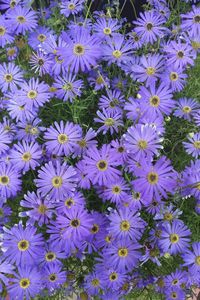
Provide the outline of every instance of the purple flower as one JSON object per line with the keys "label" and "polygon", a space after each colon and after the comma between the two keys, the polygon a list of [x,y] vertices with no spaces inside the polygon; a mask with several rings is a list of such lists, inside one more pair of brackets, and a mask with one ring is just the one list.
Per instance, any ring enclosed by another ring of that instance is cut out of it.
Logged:
{"label": "purple flower", "polygon": [[118,179],[121,174],[121,172],[115,167],[119,165],[119,163],[117,157],[111,149],[109,145],[104,144],[100,150],[99,150],[94,146],[93,146],[87,151],[85,157],[84,155],[85,170],[87,178],[91,180],[93,184],[104,185],[105,185],[114,181]]}
{"label": "purple flower", "polygon": [[77,96],[81,97],[81,90],[83,87],[83,81],[81,80],[75,80],[76,78],[76,76],[71,73],[69,73],[62,76],[57,77],[54,84],[53,83],[53,87],[57,88],[55,93],[57,98],[63,99],[64,102],[70,100],[68,101],[73,102],[74,98]]}
{"label": "purple flower", "polygon": [[177,254],[178,253],[183,253],[189,246],[191,232],[190,231],[184,224],[182,221],[178,220],[174,220],[171,224],[169,223],[165,223],[165,224],[162,228],[162,230],[160,238],[158,242],[159,247],[161,248],[163,252],[168,252],[173,255]]}
{"label": "purple flower", "polygon": [[194,65],[194,59],[193,48],[187,43],[181,43],[179,40],[178,42],[174,41],[170,41],[164,48],[164,50],[166,54],[166,61],[169,67],[170,66],[172,65],[176,68],[180,68],[184,69],[188,64],[190,65]]}
{"label": "purple flower", "polygon": [[182,98],[178,99],[178,101],[176,105],[176,108],[174,112],[174,115],[177,117],[185,119],[189,121],[191,121],[193,116],[195,116],[195,113],[199,111],[197,110],[200,109],[200,105],[199,104],[196,100],[189,98],[183,97],[185,98]]}
{"label": "purple flower", "polygon": [[186,32],[192,37],[200,36],[200,8],[196,6],[193,5],[192,8],[193,9],[185,14],[181,14],[182,21],[181,26],[182,30]]}
{"label": "purple flower", "polygon": [[12,31],[9,25],[9,21],[6,19],[4,15],[1,15],[0,18],[0,47],[4,47],[7,44],[9,44],[13,42],[14,41],[14,37],[12,35]]}
{"label": "purple flower", "polygon": [[87,211],[79,206],[74,206],[69,210],[65,210],[63,214],[57,216],[56,223],[58,228],[62,229],[62,235],[64,238],[69,240],[69,243],[73,242],[76,246],[78,246],[80,242],[85,240],[86,237],[90,235],[90,231],[92,227],[93,220],[91,216],[87,213]]}
{"label": "purple flower", "polygon": [[34,11],[20,5],[17,5],[14,9],[9,11],[6,16],[12,29],[15,34],[25,34],[27,30],[34,30],[37,26],[37,17],[35,12]]}
{"label": "purple flower", "polygon": [[51,290],[59,287],[59,285],[61,285],[65,283],[66,281],[66,271],[62,271],[62,267],[61,265],[56,263],[52,263],[52,264],[47,265],[43,271],[42,272],[43,282],[48,289]]}
{"label": "purple flower", "polygon": [[0,292],[2,292],[2,284],[3,282],[6,286],[6,288],[9,284],[9,278],[5,275],[11,274],[13,275],[14,273],[13,268],[14,270],[14,266],[5,261],[4,262],[1,258],[0,261]]}
{"label": "purple flower", "polygon": [[42,234],[37,234],[37,228],[33,227],[34,226],[28,225],[25,229],[20,222],[18,225],[14,225],[10,230],[4,227],[3,242],[3,246],[5,251],[4,255],[9,262],[14,263],[18,265],[23,264],[23,265],[28,264],[34,264],[42,254],[44,250],[43,249],[44,244]]}
{"label": "purple flower", "polygon": [[41,164],[39,162],[42,156],[42,151],[41,146],[35,142],[28,143],[23,140],[22,139],[22,143],[18,142],[18,144],[15,144],[12,150],[11,149],[10,158],[11,162],[17,169],[22,170],[23,173],[25,173],[31,169],[33,170],[38,166]]}
{"label": "purple flower", "polygon": [[24,265],[18,267],[18,275],[16,272],[14,279],[13,277],[9,279],[10,283],[7,287],[8,288],[8,292],[10,296],[13,299],[22,299],[26,298],[28,300],[32,299],[31,298],[36,296],[40,291],[42,287],[41,283],[41,279],[42,279],[41,275],[36,268],[30,266]]}
{"label": "purple flower", "polygon": [[173,92],[178,92],[182,90],[186,83],[186,78],[189,77],[185,74],[183,72],[181,68],[177,68],[172,65],[170,66],[168,66],[167,70],[160,76],[161,80],[167,84],[168,84],[170,88],[171,88]]}
{"label": "purple flower", "polygon": [[164,291],[165,295],[166,298],[164,299],[168,300],[172,300],[176,299],[181,300],[185,300],[186,298],[186,294],[181,288],[177,287],[172,287],[169,289],[167,289]]}
{"label": "purple flower", "polygon": [[190,269],[191,273],[195,274],[196,276],[200,276],[200,242],[194,242],[192,245],[192,251],[187,249],[187,250],[183,252],[182,257],[184,261],[184,266],[188,266]]}
{"label": "purple flower", "polygon": [[104,107],[107,111],[112,112],[118,113],[122,112],[122,108],[125,101],[125,99],[121,91],[117,90],[115,90],[109,91],[111,90],[107,91],[107,96],[102,95],[99,100],[99,108],[103,109]]}
{"label": "purple flower", "polygon": [[1,123],[0,125],[0,155],[8,151],[9,149],[9,145],[12,141],[12,137],[9,133],[9,132],[5,130],[4,126]]}
{"label": "purple flower", "polygon": [[11,62],[7,64],[5,63],[4,63],[0,65],[0,88],[1,88],[3,92],[7,92],[10,88],[11,91],[15,91],[19,85],[23,82],[23,74],[19,67],[14,64],[14,63]]}
{"label": "purple flower", "polygon": [[139,63],[138,64],[134,64],[130,66],[130,71],[131,75],[134,80],[136,79],[140,82],[146,82],[147,87],[158,80],[159,79],[164,68],[164,61],[165,63],[163,56],[156,54],[152,54],[154,55],[145,56],[143,55],[140,59]]}
{"label": "purple flower", "polygon": [[36,140],[42,132],[46,130],[46,128],[42,126],[40,126],[42,121],[38,118],[29,118],[28,121],[26,119],[21,121],[22,122],[17,123],[17,139],[26,141],[27,142],[31,142],[36,141]]}
{"label": "purple flower", "polygon": [[47,140],[45,143],[46,146],[51,153],[59,155],[63,155],[67,156],[73,153],[75,147],[76,148],[77,147],[77,143],[81,140],[82,132],[81,127],[68,121],[65,125],[63,121],[60,121],[60,125],[56,122],[54,122],[54,126],[55,127],[51,126],[47,130],[44,135],[44,139]]}
{"label": "purple flower", "polygon": [[75,190],[77,178],[76,177],[76,173],[75,169],[71,166],[68,166],[65,162],[61,165],[59,161],[56,161],[55,165],[54,166],[51,160],[50,162],[45,164],[38,172],[38,179],[34,179],[39,192],[41,192],[41,196],[46,196],[48,194],[51,200],[53,201],[57,201],[57,202],[61,200],[69,194],[69,192],[73,192]]}
{"label": "purple flower", "polygon": [[125,140],[124,144],[127,150],[127,152],[133,154],[136,160],[140,160],[146,156],[147,156],[150,160],[153,156],[158,154],[158,149],[162,148],[161,144],[162,140],[163,139],[159,138],[157,132],[152,127],[138,124],[136,124],[134,128],[134,126],[129,127],[126,134],[124,136]]}
{"label": "purple flower", "polygon": [[103,112],[102,112],[98,110],[96,113],[99,118],[94,118],[94,121],[98,123],[102,123],[103,125],[98,129],[97,133],[101,132],[101,130],[103,134],[106,134],[109,130],[112,135],[114,132],[118,132],[118,130],[119,126],[123,126],[122,117],[121,113],[112,111],[108,111],[103,108]]}
{"label": "purple flower", "polygon": [[129,208],[124,208],[117,211],[115,211],[109,215],[110,224],[108,228],[109,232],[115,237],[119,239],[127,238],[136,241],[140,240],[141,237],[145,228],[146,222],[143,221],[140,216],[140,213],[131,212]]}
{"label": "purple flower", "polygon": [[143,43],[147,44],[148,43],[152,44],[157,41],[158,38],[163,37],[166,31],[167,31],[165,27],[161,26],[165,24],[165,19],[157,14],[156,15],[154,11],[145,11],[144,13],[140,13],[140,17],[136,21],[132,22],[137,26],[134,29],[134,30],[138,36],[142,38]]}
{"label": "purple flower", "polygon": [[100,289],[103,288],[103,281],[100,274],[94,272],[85,276],[84,283],[84,287],[87,292],[91,295],[99,295]]}
{"label": "purple flower", "polygon": [[63,59],[64,57],[64,64],[67,70],[70,66],[70,71],[73,72],[78,73],[79,69],[83,72],[90,70],[93,65],[94,67],[97,63],[97,60],[100,58],[101,54],[101,50],[98,39],[94,36],[91,36],[89,32],[85,29],[81,28],[76,30],[77,31],[73,38],[73,40],[69,40],[69,44],[67,46],[64,50],[64,52],[61,48],[58,52],[58,53]]}
{"label": "purple flower", "polygon": [[7,164],[3,162],[1,163],[0,164],[0,192],[1,196],[7,198],[16,196],[18,191],[21,189],[21,181],[19,178],[19,174],[15,167],[11,164]]}
{"label": "purple flower", "polygon": [[98,18],[95,23],[93,28],[95,33],[96,33],[98,37],[102,39],[106,39],[108,36],[115,35],[117,31],[121,28],[121,26],[118,21],[110,18]]}
{"label": "purple flower", "polygon": [[12,60],[16,59],[16,58],[18,55],[19,50],[18,49],[16,46],[12,46],[14,47],[9,47],[6,49],[6,53],[8,61],[12,61]]}
{"label": "purple flower", "polygon": [[119,271],[122,272],[131,271],[137,264],[140,257],[140,252],[138,251],[141,247],[140,245],[127,239],[122,239],[115,241],[107,248],[103,250],[103,257],[106,262],[107,266],[114,268]]}
{"label": "purple flower", "polygon": [[103,59],[107,61],[108,63],[108,65],[111,65],[113,63],[114,63],[120,67],[123,62],[130,61],[132,52],[132,44],[130,41],[126,41],[123,35],[119,34],[117,34],[112,37],[107,39],[107,44],[103,45],[102,47],[103,55]]}
{"label": "purple flower", "polygon": [[31,47],[35,50],[36,50],[40,47],[39,46],[41,47],[48,37],[53,34],[52,30],[51,30],[48,28],[40,26],[38,26],[34,31],[29,34],[28,42]]}
{"label": "purple flower", "polygon": [[48,198],[48,195],[46,198],[42,197],[40,193],[38,191],[37,193],[28,191],[27,195],[24,195],[24,200],[21,200],[20,203],[21,207],[27,208],[30,209],[19,213],[20,218],[21,217],[28,217],[28,220],[26,224],[29,224],[34,225],[35,222],[38,222],[38,225],[41,226],[44,224],[48,224],[49,220],[52,218],[54,211],[55,205],[50,202]]}
{"label": "purple flower", "polygon": [[66,16],[64,17],[69,17],[70,14],[75,15],[79,13],[83,8],[83,6],[84,0],[69,0],[65,1],[62,1],[60,5],[61,9],[60,12]]}
{"label": "purple flower", "polygon": [[91,146],[95,146],[97,145],[97,141],[95,139],[97,135],[97,133],[91,128],[89,128],[84,137],[83,137],[78,141],[77,142],[77,146],[74,148],[73,153],[73,158],[77,156],[81,156],[85,154],[89,147],[90,148]]}
{"label": "purple flower", "polygon": [[132,182],[134,187],[140,192],[142,193],[142,197],[146,199],[146,201],[151,201],[155,196],[155,199],[159,199],[161,194],[163,198],[168,198],[167,192],[171,192],[173,194],[175,190],[176,185],[176,181],[175,174],[169,160],[162,156],[153,166],[152,163],[142,161],[142,165],[140,169],[139,167],[136,174],[138,178]]}
{"label": "purple flower", "polygon": [[189,142],[183,142],[183,144],[185,148],[187,153],[191,155],[195,158],[198,158],[200,154],[200,133],[197,133],[192,136],[194,137],[189,137],[188,135],[188,138]]}
{"label": "purple flower", "polygon": [[30,82],[25,82],[22,84],[21,85],[21,89],[18,96],[20,100],[24,101],[26,104],[30,109],[34,108],[38,108],[42,106],[47,102],[48,102],[50,98],[49,87],[46,83],[42,82],[39,83],[39,80],[34,78],[32,78],[28,81]]}
{"label": "purple flower", "polygon": [[32,55],[30,59],[30,61],[31,69],[35,71],[33,72],[38,72],[40,76],[41,76],[47,73],[50,73],[52,64],[52,59],[49,55],[45,54],[42,50],[37,50],[37,52]]}
{"label": "purple flower", "polygon": [[169,87],[164,84],[166,83],[162,83],[157,87],[153,84],[147,89],[146,87],[142,86],[139,92],[142,98],[144,107],[146,114],[155,115],[159,116],[163,114],[169,115],[174,107],[175,103],[175,102],[172,98],[172,91]]}

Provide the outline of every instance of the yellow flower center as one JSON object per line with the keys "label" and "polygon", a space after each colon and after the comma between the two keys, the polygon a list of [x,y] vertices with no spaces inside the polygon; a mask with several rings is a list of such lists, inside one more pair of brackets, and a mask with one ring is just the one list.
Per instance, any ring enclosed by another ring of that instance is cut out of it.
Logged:
{"label": "yellow flower center", "polygon": [[68,91],[72,91],[73,89],[73,85],[72,84],[68,82],[69,83],[65,83],[62,87],[62,89]]}
{"label": "yellow flower center", "polygon": [[193,49],[197,50],[200,49],[200,42],[192,41],[191,44],[193,48]]}
{"label": "yellow flower center", "polygon": [[63,144],[67,143],[69,139],[67,135],[65,134],[59,134],[57,138],[57,139],[60,144]]}
{"label": "yellow flower center", "polygon": [[160,103],[160,98],[156,95],[153,96],[149,99],[150,103],[150,105],[154,107],[158,107]]}
{"label": "yellow flower center", "polygon": [[112,242],[111,241],[111,237],[112,236],[108,235],[105,237],[105,241],[108,243]]}
{"label": "yellow flower center", "polygon": [[173,244],[177,243],[179,240],[179,235],[177,234],[171,234],[170,237],[170,242]]}
{"label": "yellow flower center", "polygon": [[173,219],[173,215],[170,213],[165,213],[164,216],[164,220],[171,221]]}
{"label": "yellow flower center", "polygon": [[[12,48],[8,50],[7,53],[8,56],[13,56],[16,52],[15,48]],[[1,36],[1,32],[0,34]]]}
{"label": "yellow flower center", "polygon": [[103,77],[100,75],[101,76],[97,77],[96,81],[97,85],[98,83],[99,85],[104,83]]}
{"label": "yellow flower center", "polygon": [[29,287],[31,282],[30,281],[28,278],[22,278],[19,283],[21,288],[26,289]]}
{"label": "yellow flower center", "polygon": [[77,142],[78,144],[81,148],[85,148],[87,144],[85,140],[86,139],[83,139]]}
{"label": "yellow flower center", "polygon": [[25,152],[22,156],[22,160],[26,162],[30,161],[32,157],[30,152]]}
{"label": "yellow flower center", "polygon": [[195,141],[193,144],[196,149],[200,149],[200,141]]}
{"label": "yellow flower center", "polygon": [[84,46],[80,44],[76,44],[74,47],[73,51],[75,55],[80,56],[84,55],[85,51],[85,47]]}
{"label": "yellow flower center", "polygon": [[50,251],[51,252],[47,252],[45,256],[46,261],[50,262],[55,260],[56,258],[56,257],[55,253],[54,253]]}
{"label": "yellow flower center", "polygon": [[114,50],[112,53],[113,56],[118,59],[122,56],[122,52],[119,50]]}
{"label": "yellow flower center", "polygon": [[40,42],[44,42],[46,39],[47,38],[46,35],[43,34],[39,34],[37,37],[37,38]]}
{"label": "yellow flower center", "polygon": [[13,8],[16,6],[16,1],[10,1],[10,7]]}
{"label": "yellow flower center", "polygon": [[4,175],[5,176],[0,176],[0,184],[5,186],[9,184],[10,180],[8,176]]}
{"label": "yellow flower center", "polygon": [[115,120],[112,118],[107,118],[104,122],[106,126],[113,126],[115,124]]}
{"label": "yellow flower center", "polygon": [[52,184],[54,188],[60,188],[62,186],[63,182],[62,177],[58,176],[56,176],[52,178]]}
{"label": "yellow flower center", "polygon": [[128,231],[130,228],[131,227],[129,222],[125,220],[121,222],[120,225],[120,230],[123,231]]}
{"label": "yellow flower center", "polygon": [[107,27],[106,26],[103,30],[104,34],[106,35],[110,35],[112,32],[111,28]]}
{"label": "yellow flower center", "polygon": [[38,134],[38,128],[34,127],[33,126],[30,130],[30,134],[34,135]]}
{"label": "yellow flower center", "polygon": [[128,253],[128,249],[126,248],[119,248],[118,251],[118,256],[123,257],[127,257]]}
{"label": "yellow flower center", "polygon": [[46,205],[42,204],[38,207],[38,212],[41,214],[45,214],[48,209]]}
{"label": "yellow flower center", "polygon": [[18,15],[17,20],[20,24],[24,24],[26,22],[26,18],[23,16],[19,16]]}
{"label": "yellow flower center", "polygon": [[96,278],[94,279],[93,279],[91,283],[92,283],[92,285],[96,287],[97,285],[98,287],[100,283],[98,279]]}
{"label": "yellow flower center", "polygon": [[20,240],[18,243],[18,249],[23,252],[27,250],[29,247],[29,241],[27,240]]}
{"label": "yellow flower center", "polygon": [[108,165],[106,161],[105,160],[102,160],[98,161],[96,165],[99,170],[102,171],[106,171],[108,167]]}
{"label": "yellow flower center", "polygon": [[140,149],[146,149],[148,145],[147,141],[143,140],[138,141],[138,144],[137,144]]}
{"label": "yellow flower center", "polygon": [[4,78],[6,82],[10,83],[11,81],[12,83],[13,78],[12,74],[5,74]]}
{"label": "yellow flower center", "polygon": [[175,72],[171,72],[170,75],[170,80],[173,81],[177,81],[179,77],[178,75],[179,74]]}
{"label": "yellow flower center", "polygon": [[5,34],[6,30],[6,28],[2,26],[0,26],[0,36],[3,36]]}
{"label": "yellow flower center", "polygon": [[35,99],[37,96],[37,91],[33,90],[30,90],[27,95],[29,99]]}
{"label": "yellow flower center", "polygon": [[153,172],[149,172],[147,176],[147,179],[149,183],[153,185],[156,184],[157,184],[158,180],[158,178],[159,178],[157,173]]}
{"label": "yellow flower center", "polygon": [[118,186],[113,186],[112,189],[113,194],[120,194],[121,190],[122,189]]}
{"label": "yellow flower center", "polygon": [[74,10],[75,9],[75,5],[73,3],[69,3],[71,4],[68,4],[68,9],[70,10]]}
{"label": "yellow flower center", "polygon": [[109,277],[110,281],[116,281],[118,278],[118,274],[116,272],[112,272]]}
{"label": "yellow flower center", "polygon": [[156,70],[156,69],[152,67],[148,67],[146,70],[147,75],[154,75]]}
{"label": "yellow flower center", "polygon": [[184,106],[182,109],[183,112],[186,113],[190,113],[192,109],[190,109],[192,108],[188,106]]}
{"label": "yellow flower center", "polygon": [[70,223],[71,226],[75,228],[79,227],[80,225],[80,220],[78,219],[73,219]]}
{"label": "yellow flower center", "polygon": [[200,266],[200,256],[197,256],[195,259],[196,264]]}
{"label": "yellow flower center", "polygon": [[55,61],[59,64],[62,64],[64,61],[64,59],[60,59],[59,56],[56,55],[55,57]]}

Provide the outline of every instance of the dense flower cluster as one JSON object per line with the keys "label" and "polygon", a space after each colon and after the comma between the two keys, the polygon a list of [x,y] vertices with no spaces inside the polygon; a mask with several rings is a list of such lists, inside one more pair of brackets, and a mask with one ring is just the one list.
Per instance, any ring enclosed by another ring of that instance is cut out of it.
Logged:
{"label": "dense flower cluster", "polygon": [[[200,47],[200,9],[198,5],[192,6],[181,0],[184,9],[180,16],[179,26],[171,18],[169,0],[148,0],[148,8],[133,23],[129,33],[125,31],[127,21],[116,17],[115,7],[102,11],[89,12],[88,1],[80,0],[51,1],[50,6],[37,10],[30,0],[2,1],[0,6],[4,12],[0,17],[0,50],[1,54],[0,77],[0,225],[0,299],[33,299],[37,294],[50,296],[60,291],[67,295],[75,291],[83,299],[91,299],[95,296],[103,300],[122,299],[132,291],[152,286],[168,300],[184,300],[192,286],[200,286],[200,243],[193,237],[191,227],[185,223],[180,205],[182,199],[196,199],[196,213],[200,214],[200,103],[195,99],[177,95],[186,87],[188,75],[186,71],[194,66]],[[170,160],[168,154],[174,151],[174,146],[166,150],[166,135],[167,122],[172,118],[191,124],[193,131],[183,138],[182,147],[190,161],[180,172]],[[156,267],[160,270],[168,258],[174,262],[174,269],[171,273],[150,271]],[[79,113],[82,109],[84,117],[80,122]]]}

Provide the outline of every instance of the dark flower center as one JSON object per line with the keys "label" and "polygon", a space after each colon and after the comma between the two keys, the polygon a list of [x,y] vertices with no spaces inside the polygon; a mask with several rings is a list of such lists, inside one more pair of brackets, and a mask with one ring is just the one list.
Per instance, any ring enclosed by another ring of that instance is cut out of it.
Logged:
{"label": "dark flower center", "polygon": [[112,31],[109,27],[105,27],[103,30],[104,34],[109,35],[113,32]]}
{"label": "dark flower center", "polygon": [[38,63],[40,66],[44,65],[44,60],[43,59],[39,59],[38,62]]}
{"label": "dark flower center", "polygon": [[171,296],[173,299],[177,299],[177,293],[176,292],[172,292],[171,295]]}
{"label": "dark flower center", "polygon": [[123,153],[124,151],[124,147],[120,146],[118,149],[118,151],[119,153]]}
{"label": "dark flower center", "polygon": [[149,172],[147,176],[147,179],[149,183],[153,185],[157,183],[158,181],[158,174],[154,172]]}
{"label": "dark flower center", "polygon": [[72,3],[71,2],[68,6],[69,11],[70,10],[74,10],[75,9],[75,5]]}
{"label": "dark flower center", "polygon": [[10,3],[10,7],[13,8],[16,6],[16,1],[11,1]]}
{"label": "dark flower center", "polygon": [[172,81],[176,81],[178,78],[178,74],[175,72],[171,72],[170,77],[170,78]]}
{"label": "dark flower center", "polygon": [[99,226],[96,224],[94,224],[91,230],[91,232],[95,234],[96,233],[99,231]]}
{"label": "dark flower center", "polygon": [[114,194],[119,194],[121,192],[121,188],[118,186],[113,186],[112,191]]}
{"label": "dark flower center", "polygon": [[178,279],[174,279],[172,282],[173,285],[176,285],[178,283]]}
{"label": "dark flower center", "polygon": [[115,272],[111,273],[111,275],[109,277],[110,280],[113,281],[117,280],[118,276],[116,272]]}
{"label": "dark flower center", "polygon": [[42,204],[38,207],[38,212],[41,214],[45,214],[48,209],[46,205]]}
{"label": "dark flower center", "polygon": [[68,208],[72,208],[71,207],[74,203],[74,202],[72,198],[68,198],[65,202],[65,206],[67,206]]}
{"label": "dark flower center", "polygon": [[67,142],[68,140],[68,136],[65,134],[59,134],[57,139],[60,144],[63,144]]}
{"label": "dark flower center", "polygon": [[128,253],[128,249],[126,248],[120,248],[118,251],[118,256],[123,257],[127,257]]}
{"label": "dark flower center", "polygon": [[8,83],[12,81],[13,79],[13,78],[12,74],[6,74],[4,77],[6,82],[8,82]]}
{"label": "dark flower center", "polygon": [[183,58],[184,56],[184,52],[183,51],[179,51],[178,50],[177,55],[179,58]]}
{"label": "dark flower center", "polygon": [[95,278],[96,279],[93,279],[91,283],[92,283],[93,286],[99,286],[99,280]]}
{"label": "dark flower center", "polygon": [[179,236],[176,234],[171,234],[170,236],[170,240],[172,244],[177,243],[179,240]]}
{"label": "dark flower center", "polygon": [[153,24],[152,23],[148,23],[147,22],[146,27],[148,31],[152,30],[153,26]]}
{"label": "dark flower center", "polygon": [[131,227],[129,222],[125,220],[121,222],[120,225],[120,230],[123,231],[128,231],[130,228]]}
{"label": "dark flower center", "polygon": [[0,27],[0,36],[3,36],[4,35],[6,31],[5,27],[1,26]]}
{"label": "dark flower center", "polygon": [[49,280],[52,282],[56,281],[57,277],[56,274],[52,273],[54,274],[52,274],[49,276]]}
{"label": "dark flower center", "polygon": [[63,182],[62,177],[58,176],[56,176],[52,178],[52,183],[53,187],[57,188],[61,187],[61,186]]}
{"label": "dark flower center", "polygon": [[151,106],[156,107],[158,107],[160,103],[160,98],[157,96],[155,95],[150,98],[150,102]]}
{"label": "dark flower center", "polygon": [[80,226],[80,220],[76,219],[73,219],[70,223],[71,226],[76,228]]}
{"label": "dark flower center", "polygon": [[195,23],[200,23],[200,15],[196,15],[194,18]]}

